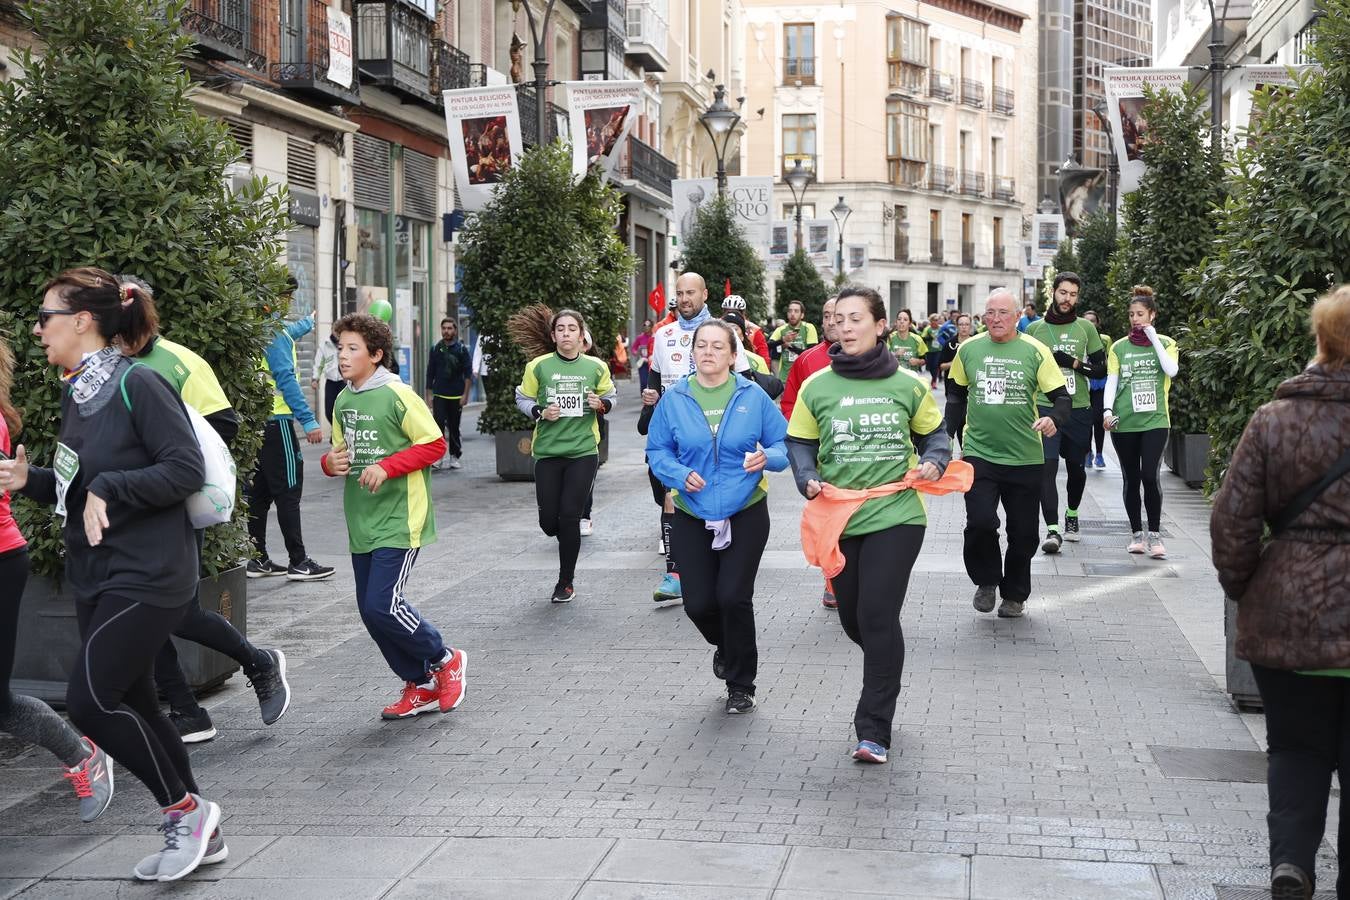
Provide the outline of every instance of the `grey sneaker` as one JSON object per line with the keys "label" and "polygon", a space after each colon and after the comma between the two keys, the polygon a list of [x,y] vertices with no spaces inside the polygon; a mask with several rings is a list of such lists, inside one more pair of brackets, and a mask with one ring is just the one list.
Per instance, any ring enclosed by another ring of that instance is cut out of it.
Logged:
{"label": "grey sneaker", "polygon": [[1016,601],[1004,599],[999,608],[997,613],[998,617],[1007,618],[1018,618],[1024,616],[1024,601]]}
{"label": "grey sneaker", "polygon": [[755,708],[756,702],[753,695],[737,690],[731,690],[725,704],[725,713],[730,714],[746,714]]}
{"label": "grey sneaker", "polygon": [[159,862],[156,875],[157,881],[177,881],[196,869],[207,853],[210,837],[220,823],[221,811],[219,805],[192,794],[197,807],[186,813],[175,811],[166,814],[163,822],[158,829],[165,836],[165,844],[159,855]]}
{"label": "grey sneaker", "polygon": [[80,802],[80,817],[84,823],[94,822],[109,807],[114,791],[113,761],[86,736],[83,741],[91,751],[90,755],[76,766],[65,771],[62,775],[71,783]]}
{"label": "grey sneaker", "polygon": [[258,670],[249,676],[249,683],[257,693],[262,720],[265,725],[272,725],[287,711],[291,696],[290,688],[286,678],[286,660],[284,654],[279,649],[268,649],[263,651],[272,659],[273,664],[270,668]]}
{"label": "grey sneaker", "polygon": [[1042,551],[1046,554],[1055,554],[1059,553],[1063,540],[1063,536],[1056,530],[1051,530],[1047,532],[1046,537],[1041,546]]}
{"label": "grey sneaker", "polygon": [[[206,853],[202,858],[199,865],[208,865],[215,864],[225,861],[228,857],[228,848],[218,827],[212,834],[208,842]],[[158,872],[161,854],[157,852],[142,859],[132,871],[137,880],[150,881],[158,880]]]}
{"label": "grey sneaker", "polygon": [[979,586],[976,591],[973,600],[973,606],[976,611],[983,613],[987,613],[993,611],[996,599],[996,587],[992,586]]}
{"label": "grey sneaker", "polygon": [[1064,532],[1063,536],[1065,541],[1074,542],[1080,541],[1079,522],[1079,518],[1076,514],[1071,516],[1066,514]]}

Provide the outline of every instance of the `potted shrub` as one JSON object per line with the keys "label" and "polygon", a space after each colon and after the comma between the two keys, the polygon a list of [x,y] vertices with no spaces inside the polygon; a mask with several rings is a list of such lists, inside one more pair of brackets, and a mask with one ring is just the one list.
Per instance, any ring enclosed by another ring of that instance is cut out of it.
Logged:
{"label": "potted shrub", "polygon": [[616,336],[626,321],[634,259],[614,230],[621,210],[620,195],[594,172],[576,182],[572,176],[570,148],[561,142],[527,149],[517,165],[508,170],[489,205],[469,216],[459,241],[464,289],[472,309],[472,323],[482,336],[484,353],[491,358],[485,382],[486,404],[479,418],[478,430],[495,436],[498,477],[508,480],[533,480],[532,423],[515,407],[514,392],[528,359],[512,337],[507,322],[513,314],[536,302],[575,309],[584,316],[598,352],[614,346]]}
{"label": "potted shrub", "polygon": [[[251,475],[271,397],[255,366],[270,336],[270,319],[287,276],[279,258],[287,222],[284,194],[256,179],[236,195],[225,185],[224,169],[242,156],[221,122],[201,117],[187,97],[190,82],[181,62],[193,44],[177,27],[182,1],[165,5],[144,0],[50,0],[24,9],[45,49],[41,56],[20,50],[17,63],[25,79],[0,85],[0,329],[11,340],[18,360],[13,398],[24,414],[22,441],[34,461],[50,460],[58,424],[61,387],[30,330],[40,286],[58,271],[81,264],[140,276],[154,287],[164,335],[196,350],[212,364],[242,423],[232,447],[242,482]],[[59,526],[50,510],[16,497],[15,516],[30,543],[33,574],[24,603],[15,678],[62,683],[77,642],[73,611],[58,582],[63,565]],[[238,568],[247,551],[246,506],[239,502],[232,522],[208,530],[203,558],[203,604],[219,603],[224,591],[236,624],[243,625],[247,601]],[[188,673],[198,683],[222,677],[215,671]]]}

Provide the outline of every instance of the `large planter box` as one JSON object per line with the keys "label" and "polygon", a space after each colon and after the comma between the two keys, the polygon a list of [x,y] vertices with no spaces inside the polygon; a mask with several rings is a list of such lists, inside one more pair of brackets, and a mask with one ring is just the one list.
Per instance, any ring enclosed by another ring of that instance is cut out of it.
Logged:
{"label": "large planter box", "polygon": [[1251,666],[1248,662],[1237,657],[1235,652],[1238,606],[1237,602],[1225,595],[1224,602],[1224,627],[1226,642],[1226,689],[1239,709],[1243,711],[1258,712],[1263,710],[1263,706]]}
{"label": "large planter box", "polygon": [[[34,696],[58,706],[64,705],[66,688],[80,645],[74,602],[63,587],[59,589],[52,579],[30,575],[20,606],[15,660],[11,685],[15,692]],[[246,576],[242,565],[211,579],[202,579],[200,598],[203,608],[220,612],[246,635]],[[232,659],[197,645],[175,639],[182,666],[190,684],[197,690],[218,686],[239,667]]]}
{"label": "large planter box", "polygon": [[508,481],[532,481],[534,477],[534,460],[531,454],[533,432],[524,430],[518,431],[500,432],[494,435],[496,455],[496,470],[500,479]]}
{"label": "large planter box", "polygon": [[1210,438],[1208,434],[1184,434],[1174,430],[1170,434],[1165,456],[1170,469],[1191,487],[1200,487],[1204,482],[1210,447]]}

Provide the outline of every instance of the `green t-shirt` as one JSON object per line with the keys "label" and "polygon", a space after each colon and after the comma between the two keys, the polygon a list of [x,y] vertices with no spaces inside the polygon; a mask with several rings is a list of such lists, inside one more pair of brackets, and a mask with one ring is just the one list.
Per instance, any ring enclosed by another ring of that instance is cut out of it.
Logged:
{"label": "green t-shirt", "polygon": [[160,336],[156,336],[149,349],[134,360],[146,365],[164,377],[178,392],[183,402],[204,417],[229,408],[231,404],[224,393],[212,368],[202,357],[185,347]]}
{"label": "green t-shirt", "polygon": [[987,333],[973,336],[961,342],[950,369],[952,382],[969,388],[966,424],[961,440],[964,454],[1002,465],[1041,465],[1043,461],[1042,437],[1031,428],[1038,416],[1036,398],[1038,392],[1044,393],[1065,386],[1064,378],[1047,346],[1023,333],[1006,342],[997,343]]}
{"label": "green t-shirt", "polygon": [[[1044,317],[1027,326],[1025,334],[1041,342],[1052,350],[1069,354],[1077,359],[1085,361],[1090,354],[1104,349],[1100,336],[1095,327],[1088,321],[1078,318],[1065,325],[1052,325]],[[1067,389],[1072,396],[1072,408],[1077,409],[1089,408],[1091,402],[1089,381],[1080,371],[1068,368],[1061,369]],[[1044,392],[1038,392],[1036,402],[1041,406],[1051,406]]]}
{"label": "green t-shirt", "polygon": [[[1120,419],[1115,430],[1125,433],[1131,433],[1170,427],[1170,415],[1168,402],[1171,380],[1163,371],[1154,346],[1139,346],[1131,343],[1127,337],[1114,341],[1108,353],[1108,375],[1115,374],[1119,379],[1112,412]],[[1166,353],[1175,361],[1180,358],[1176,342],[1168,336],[1158,335]]]}
{"label": "green t-shirt", "polygon": [[427,468],[389,479],[373,494],[359,484],[359,477],[367,467],[414,445],[435,442],[443,436],[424,402],[408,385],[396,381],[361,392],[345,388],[335,400],[332,422],[334,450],[347,446],[352,463],[344,488],[344,509],[349,535],[349,549],[352,554],[367,553],[380,548],[418,548],[435,541],[434,512],[431,505],[430,472]]}
{"label": "green t-shirt", "polygon": [[807,349],[820,342],[814,324],[804,321],[794,326],[786,323],[774,330],[768,340],[782,343],[781,353],[778,363],[778,378],[785,380],[793,362]]}
{"label": "green t-shirt", "polygon": [[894,332],[888,337],[887,347],[898,359],[903,370],[915,368],[910,361],[917,357],[921,359],[928,353],[928,347],[924,340],[916,333],[912,331],[903,337],[898,332]]}
{"label": "green t-shirt", "polygon": [[[726,407],[734,394],[736,385],[734,379],[729,379],[721,386],[709,389],[700,385],[694,376],[689,376],[690,391],[702,410],[711,433],[715,439],[725,412]],[[764,478],[760,482],[742,509],[746,508],[764,499],[766,495]],[[677,490],[674,495],[676,505],[686,513],[693,515],[692,511],[687,505]],[[700,473],[706,478],[707,473]]]}
{"label": "green t-shirt", "polygon": [[555,352],[534,358],[526,365],[519,390],[543,408],[557,403],[563,413],[557,421],[540,419],[536,422],[532,446],[533,458],[575,458],[597,454],[600,432],[596,414],[586,402],[587,391],[593,391],[602,397],[614,390],[607,365],[595,357],[582,355],[570,361]]}
{"label": "green t-shirt", "polygon": [[[789,422],[788,435],[796,438],[819,441],[818,468],[823,481],[844,489],[865,489],[899,482],[918,462],[911,434],[928,435],[941,428],[943,420],[927,380],[902,369],[884,379],[848,379],[825,367],[804,381]],[[850,519],[842,534],[846,536],[873,533],[900,524],[927,525],[926,511],[922,496],[911,489],[865,501]]]}

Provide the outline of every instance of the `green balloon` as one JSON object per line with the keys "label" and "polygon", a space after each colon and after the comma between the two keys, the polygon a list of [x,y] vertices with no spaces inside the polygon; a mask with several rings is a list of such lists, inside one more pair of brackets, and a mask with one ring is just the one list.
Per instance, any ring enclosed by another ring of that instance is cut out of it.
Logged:
{"label": "green balloon", "polygon": [[369,314],[386,323],[390,322],[393,316],[393,308],[389,301],[384,299],[374,299],[368,310]]}

